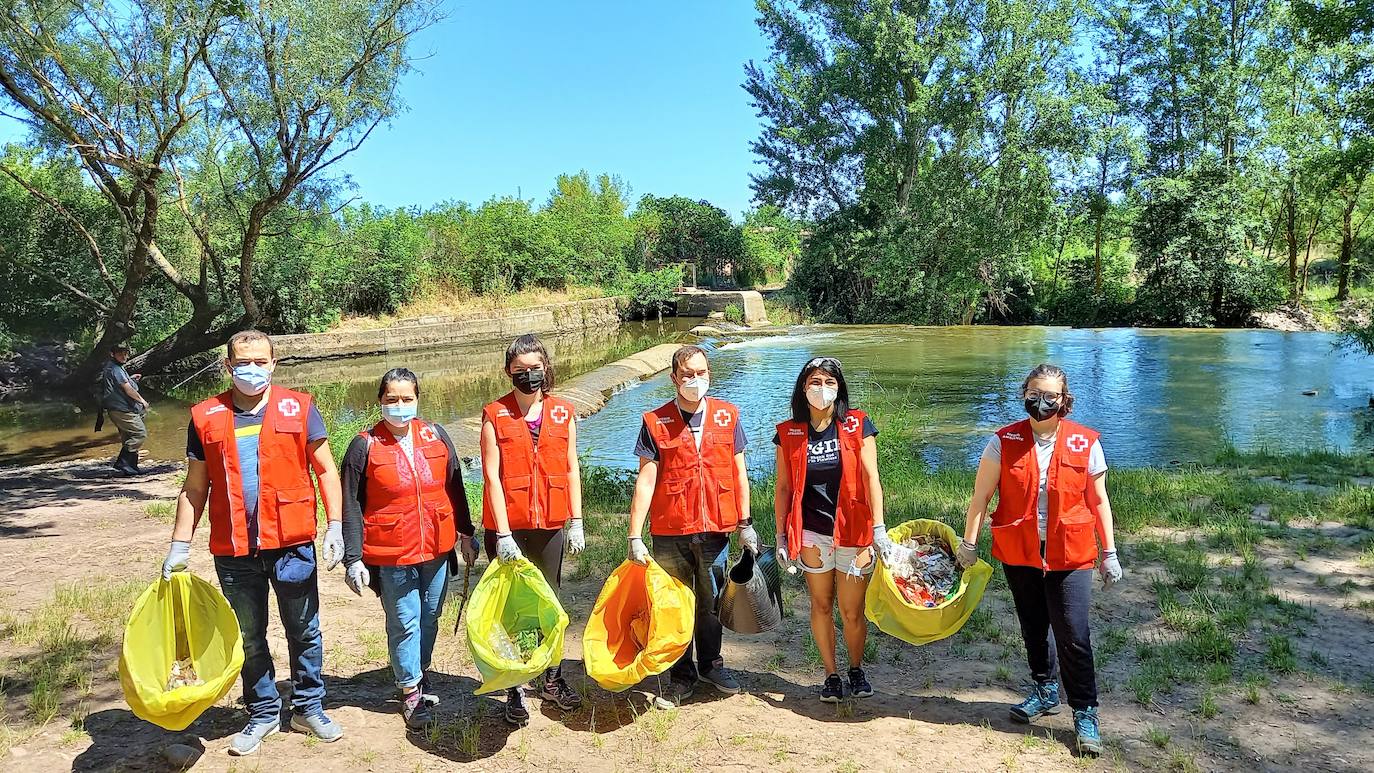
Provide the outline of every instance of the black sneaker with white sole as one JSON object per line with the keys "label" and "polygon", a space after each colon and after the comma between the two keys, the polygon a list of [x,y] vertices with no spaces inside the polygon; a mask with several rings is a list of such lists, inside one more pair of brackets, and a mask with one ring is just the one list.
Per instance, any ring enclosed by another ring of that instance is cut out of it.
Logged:
{"label": "black sneaker with white sole", "polygon": [[508,689],[505,708],[505,719],[509,724],[519,727],[527,725],[531,719],[523,688],[518,686]]}
{"label": "black sneaker with white sole", "polygon": [[849,690],[852,697],[861,698],[871,697],[874,693],[873,689],[866,676],[862,668],[855,667],[850,669],[848,673]]}
{"label": "black sneaker with white sole", "polygon": [[831,674],[827,676],[821,691],[820,700],[827,703],[838,703],[844,698],[844,684],[838,674]]}
{"label": "black sneaker with white sole", "polygon": [[567,711],[576,709],[582,705],[583,699],[561,676],[553,676],[540,679],[539,697],[543,700],[553,702],[562,710]]}

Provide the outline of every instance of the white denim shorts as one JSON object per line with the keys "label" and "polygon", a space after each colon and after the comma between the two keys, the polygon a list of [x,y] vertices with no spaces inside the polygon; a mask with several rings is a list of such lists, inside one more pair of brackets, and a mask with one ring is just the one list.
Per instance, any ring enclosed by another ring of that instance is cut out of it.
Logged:
{"label": "white denim shorts", "polygon": [[861,568],[855,567],[855,562],[869,547],[835,547],[833,535],[827,535],[803,529],[802,548],[814,547],[819,549],[821,562],[819,567],[808,566],[803,555],[798,562],[803,571],[818,574],[837,570],[841,573],[858,576],[866,576],[872,573],[875,562],[870,554],[867,565]]}

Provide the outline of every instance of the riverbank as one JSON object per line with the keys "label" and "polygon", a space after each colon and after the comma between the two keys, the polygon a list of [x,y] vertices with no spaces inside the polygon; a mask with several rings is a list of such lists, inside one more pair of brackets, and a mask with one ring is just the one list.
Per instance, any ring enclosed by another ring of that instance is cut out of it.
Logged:
{"label": "riverbank", "polygon": [[[624,490],[619,476],[588,469],[588,551],[568,563],[563,602],[570,615],[565,674],[589,699],[579,712],[538,711],[523,730],[504,725],[499,701],[474,697],[475,673],[462,635],[450,636],[459,593],[451,594],[434,660],[438,723],[427,733],[405,734],[393,699],[382,615],[375,599],[348,593],[338,571],[321,577],[327,706],[347,732],[338,744],[319,745],[290,732],[268,742],[249,768],[305,767],[331,773],[453,768],[471,763],[499,770],[750,769],[805,770],[1368,770],[1374,768],[1374,681],[1366,657],[1374,643],[1374,549],[1366,457],[1230,455],[1204,467],[1113,471],[1109,484],[1118,516],[1125,583],[1094,598],[1094,622],[1106,755],[1099,761],[1075,760],[1067,713],[1027,727],[1009,722],[1005,706],[1017,700],[1026,676],[1019,634],[1000,570],[966,629],[948,640],[917,648],[872,632],[864,659],[877,695],[832,707],[816,700],[821,671],[807,628],[806,599],[799,579],[787,579],[783,630],[755,638],[726,633],[724,656],[746,687],[740,696],[699,694],[675,712],[650,711],[642,691],[608,695],[584,677],[580,656],[581,631],[602,579],[624,556]],[[203,752],[195,770],[244,770],[224,749],[243,721],[237,689],[183,733],[164,732],[129,715],[113,671],[123,617],[138,592],[155,577],[166,543],[177,468],[134,482],[112,478],[99,465],[84,462],[36,467],[0,478],[0,565],[14,582],[0,583],[0,674],[5,684],[0,762],[21,770],[169,769],[160,755],[179,741]],[[929,516],[958,525],[972,479],[970,469],[932,473],[881,448],[889,523]],[[760,480],[753,493],[754,516],[766,532],[771,519],[771,486]],[[214,578],[202,528],[193,547],[191,571]],[[286,673],[284,640],[275,619],[269,633],[280,673]]]}

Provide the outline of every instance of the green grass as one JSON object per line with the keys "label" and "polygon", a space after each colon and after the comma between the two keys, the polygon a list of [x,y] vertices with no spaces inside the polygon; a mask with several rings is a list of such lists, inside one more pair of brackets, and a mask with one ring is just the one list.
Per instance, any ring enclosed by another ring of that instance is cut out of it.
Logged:
{"label": "green grass", "polygon": [[171,523],[175,518],[175,502],[171,501],[155,501],[145,505],[145,512],[148,516],[165,523]]}

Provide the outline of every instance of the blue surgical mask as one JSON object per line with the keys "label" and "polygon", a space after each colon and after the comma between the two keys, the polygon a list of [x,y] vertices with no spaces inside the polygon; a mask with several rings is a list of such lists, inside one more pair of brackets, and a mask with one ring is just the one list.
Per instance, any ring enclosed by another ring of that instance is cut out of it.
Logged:
{"label": "blue surgical mask", "polygon": [[403,426],[416,418],[418,410],[418,401],[382,404],[382,413],[387,422],[398,427]]}
{"label": "blue surgical mask", "polygon": [[255,363],[246,363],[234,367],[231,372],[232,377],[235,387],[242,393],[252,396],[258,395],[265,391],[271,382],[271,372],[266,368]]}

